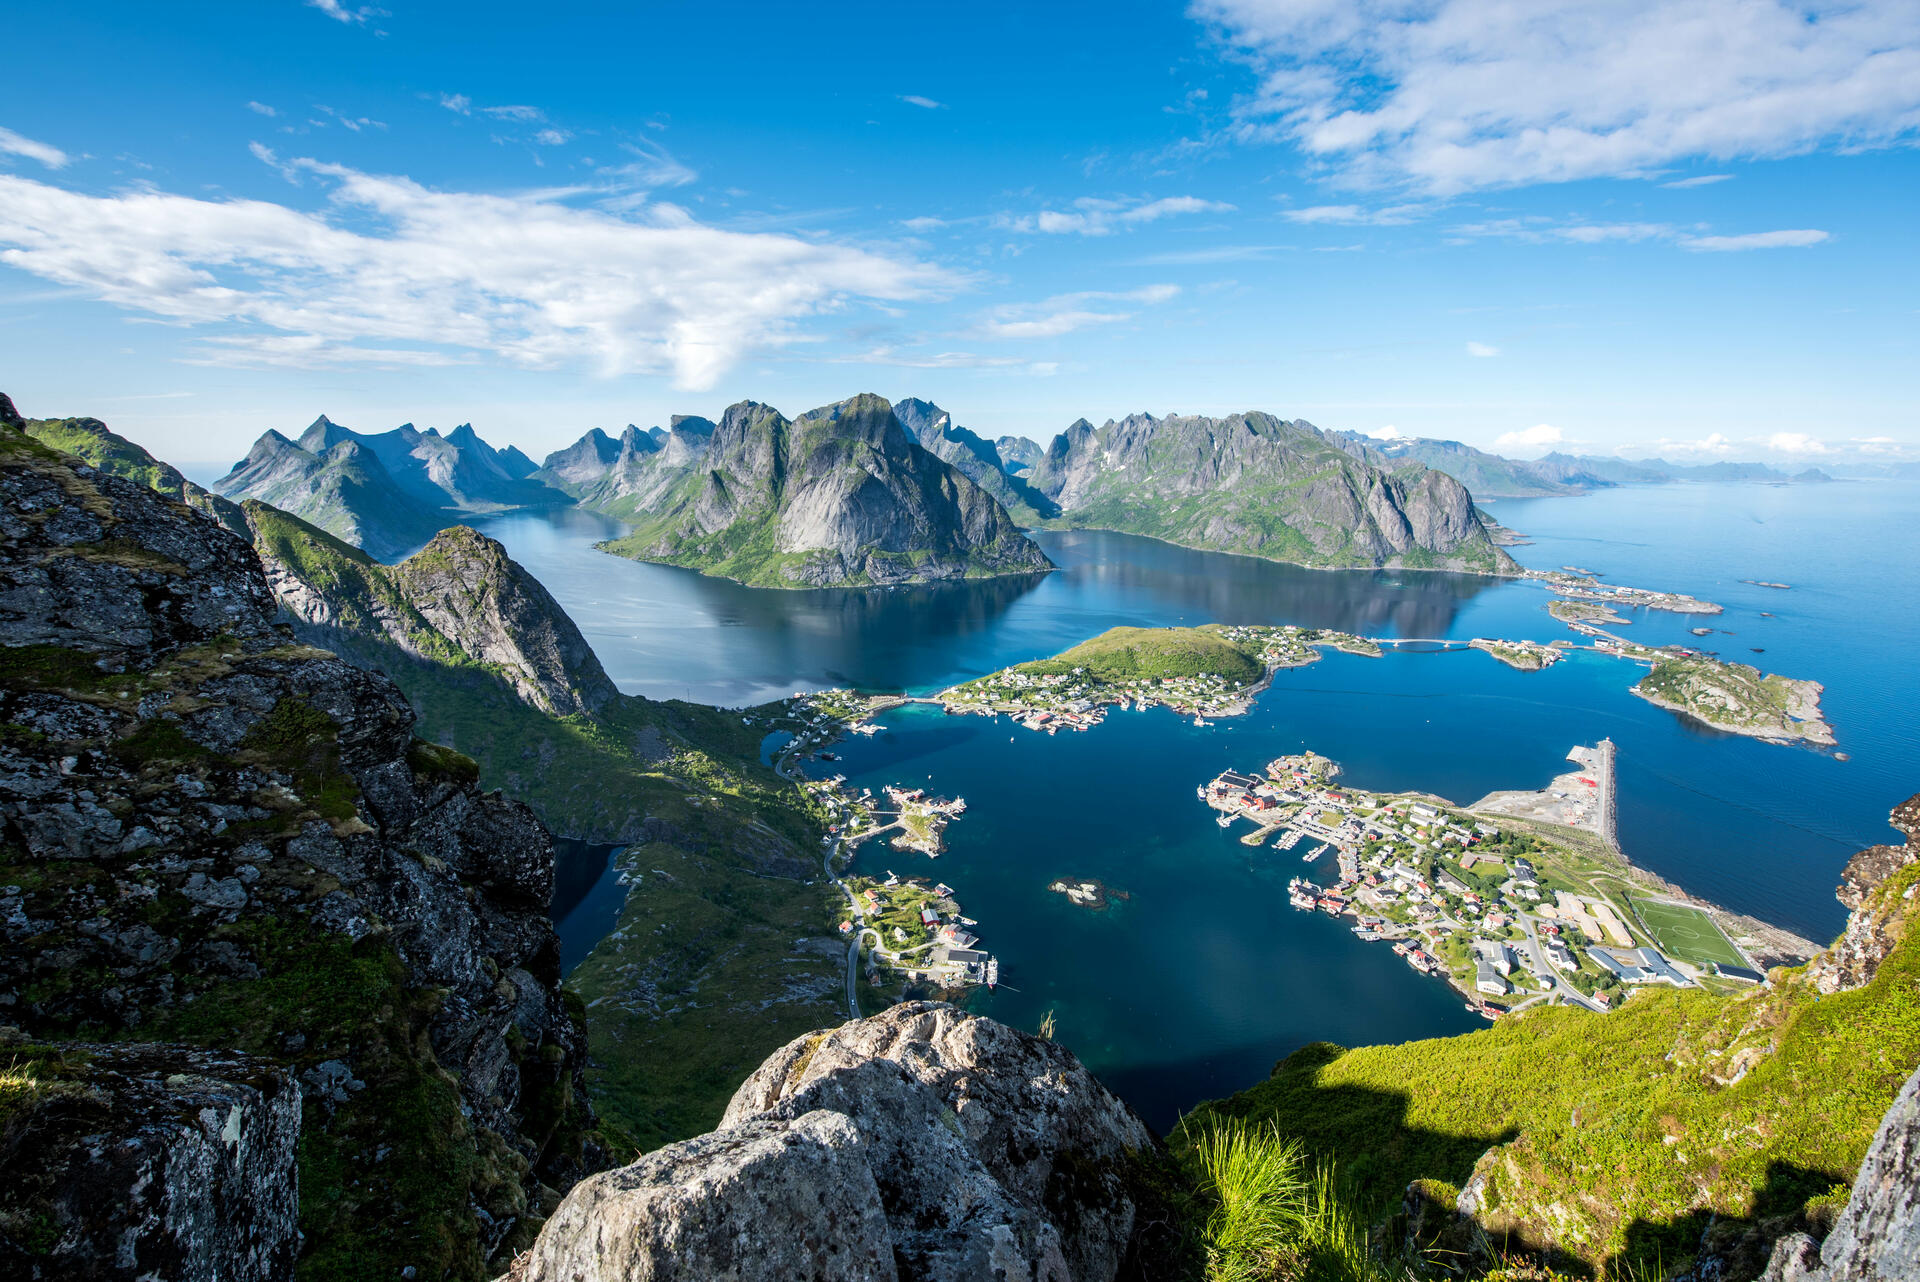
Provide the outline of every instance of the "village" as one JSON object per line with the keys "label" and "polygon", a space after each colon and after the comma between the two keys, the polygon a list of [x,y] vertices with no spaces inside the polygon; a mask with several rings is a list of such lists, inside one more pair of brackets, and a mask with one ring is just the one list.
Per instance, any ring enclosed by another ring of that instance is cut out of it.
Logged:
{"label": "village", "polygon": [[1149,663],[1145,672],[1103,673],[1090,664],[1065,665],[1061,659],[1017,665],[945,690],[936,699],[950,714],[1008,715],[1023,728],[1052,734],[1062,730],[1085,731],[1102,723],[1110,708],[1126,711],[1164,705],[1204,726],[1209,718],[1244,714],[1272,671],[1317,662],[1322,647],[1378,658],[1382,652],[1378,643],[1348,633],[1290,626],[1219,626],[1207,631],[1221,643],[1211,665],[1205,658],[1185,664],[1191,671],[1156,672]]}
{"label": "village", "polygon": [[[1338,766],[1308,752],[1272,761],[1262,776],[1227,770],[1198,791],[1225,827],[1243,819],[1256,825],[1241,841],[1258,846],[1276,833],[1275,851],[1304,846],[1303,864],[1331,855],[1338,871],[1328,884],[1297,875],[1288,886],[1294,908],[1352,919],[1351,931],[1362,940],[1387,942],[1416,972],[1444,979],[1467,998],[1469,1008],[1490,1019],[1540,1003],[1564,1002],[1599,1011],[1613,1010],[1632,988],[1649,984],[1718,987],[1765,982],[1763,973],[1699,907],[1674,899],[1662,884],[1636,884],[1630,865],[1541,837],[1544,822],[1494,817],[1417,795],[1377,796],[1336,786]],[[1567,830],[1611,831],[1611,744],[1576,749],[1573,760],[1582,768],[1555,781],[1542,809]]]}
{"label": "village", "polygon": [[1000,962],[978,946],[977,922],[964,915],[952,889],[943,883],[929,884],[925,878],[902,878],[889,870],[884,880],[852,876],[845,881],[860,909],[859,920],[845,918],[838,928],[845,937],[860,929],[873,937],[867,982],[879,988],[886,982],[883,966],[900,985],[924,985],[943,990],[956,990],[974,986],[997,987]]}

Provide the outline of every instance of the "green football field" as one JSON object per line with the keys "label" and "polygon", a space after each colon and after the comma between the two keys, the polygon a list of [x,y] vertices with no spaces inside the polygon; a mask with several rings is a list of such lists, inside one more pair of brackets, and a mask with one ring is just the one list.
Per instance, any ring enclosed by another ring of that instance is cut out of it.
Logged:
{"label": "green football field", "polygon": [[1710,962],[1744,967],[1749,964],[1705,912],[1691,907],[1637,899],[1632,901],[1638,916],[1664,952],[1672,957],[1695,963]]}

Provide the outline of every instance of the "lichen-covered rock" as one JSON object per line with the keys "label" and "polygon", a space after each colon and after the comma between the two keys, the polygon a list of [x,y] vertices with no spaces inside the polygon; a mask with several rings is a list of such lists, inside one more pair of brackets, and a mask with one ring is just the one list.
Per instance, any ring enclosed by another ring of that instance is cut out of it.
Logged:
{"label": "lichen-covered rock", "polygon": [[1920,858],[1920,794],[1893,808],[1889,822],[1908,837],[1904,846],[1874,846],[1861,851],[1848,862],[1835,895],[1851,910],[1845,930],[1829,950],[1814,959],[1808,970],[1809,979],[1824,993],[1835,993],[1864,987],[1904,934],[1912,910],[1908,902],[1888,902],[1875,891],[1898,871]]}
{"label": "lichen-covered rock", "polygon": [[[0,970],[0,1018],[42,1041],[167,1040],[270,1057],[301,1079],[325,1083],[306,1100],[310,1167],[324,1179],[306,1205],[307,1252],[477,1277],[491,1255],[523,1246],[561,1189],[599,1160],[586,1141],[582,1023],[561,996],[557,942],[546,914],[552,887],[552,839],[528,808],[475,790],[473,762],[413,739],[414,714],[392,681],[298,642],[281,626],[260,564],[247,544],[201,513],[0,428]],[[410,1163],[443,1173],[421,1181]]]}
{"label": "lichen-covered rock", "polygon": [[65,1044],[57,1051],[0,1034],[0,1060],[9,1061],[0,1118],[0,1274],[16,1279],[247,1279],[265,1282],[292,1277],[299,1245],[296,1146],[301,1124],[301,1091],[286,1069],[255,1058],[174,1045]]}
{"label": "lichen-covered rock", "polygon": [[[748,1280],[858,1277],[1019,1282],[1098,1282],[1120,1276],[1135,1240],[1137,1163],[1158,1148],[1147,1127],[1061,1046],[943,1004],[920,1001],[797,1040],[772,1055],[739,1089],[715,1133],[653,1152],[633,1166],[586,1180],[564,1202],[514,1276],[527,1282],[586,1282],[591,1279],[709,1277]],[[819,1182],[830,1177],[837,1186],[829,1196]]]}
{"label": "lichen-covered rock", "polygon": [[1920,1072],[1916,1072],[1906,1083],[1880,1127],[1855,1180],[1851,1196],[1828,1237],[1816,1248],[1808,1234],[1796,1233],[1777,1243],[1762,1282],[1915,1282],[1920,1279]]}

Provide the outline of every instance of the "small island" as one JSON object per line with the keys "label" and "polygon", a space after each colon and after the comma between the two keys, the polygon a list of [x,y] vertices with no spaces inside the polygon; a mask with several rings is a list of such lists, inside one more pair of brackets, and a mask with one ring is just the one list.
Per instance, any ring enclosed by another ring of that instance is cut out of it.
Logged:
{"label": "small island", "polygon": [[1191,628],[1115,628],[1049,659],[1016,665],[943,691],[936,699],[950,713],[1009,715],[1026,728],[1054,733],[1060,729],[1085,730],[1101,723],[1108,709],[1165,705],[1203,725],[1207,717],[1243,714],[1275,670],[1314,663],[1324,647],[1378,658],[1382,649],[1375,642],[1346,633],[1308,628],[1208,624]]}
{"label": "small island", "polygon": [[1483,651],[1510,667],[1523,671],[1539,671],[1562,659],[1562,650],[1552,645],[1522,640],[1515,641],[1475,638],[1468,643],[1471,648]]}
{"label": "small island", "polygon": [[1048,890],[1065,896],[1070,904],[1097,912],[1105,912],[1117,901],[1131,900],[1131,893],[1110,887],[1097,879],[1089,878],[1061,878],[1049,883]]}
{"label": "small island", "polygon": [[1702,654],[1662,652],[1652,658],[1653,668],[1634,688],[1635,694],[1658,706],[1667,708],[1717,730],[1785,743],[1800,741],[1832,747],[1837,742],[1818,705],[1824,687],[1818,682],[1765,674],[1750,665],[1724,662]]}
{"label": "small island", "polygon": [[842,919],[838,930],[846,937],[858,930],[875,941],[870,953],[869,982],[876,987],[902,986],[927,985],[946,993],[981,986],[991,988],[998,982],[999,962],[979,945],[978,923],[964,914],[950,887],[913,877],[901,878],[890,871],[884,880],[858,876],[847,878],[846,885],[861,913],[860,920]]}

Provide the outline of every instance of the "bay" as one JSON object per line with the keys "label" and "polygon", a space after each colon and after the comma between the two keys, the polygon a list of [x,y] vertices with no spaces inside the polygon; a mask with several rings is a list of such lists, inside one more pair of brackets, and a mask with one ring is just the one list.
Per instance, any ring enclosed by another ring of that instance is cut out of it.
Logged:
{"label": "bay", "polygon": [[[1428,790],[1465,804],[1494,789],[1539,787],[1563,769],[1566,749],[1610,734],[1620,746],[1620,838],[1629,857],[1694,892],[1824,942],[1845,919],[1831,893],[1845,859],[1865,844],[1894,839],[1885,812],[1920,787],[1920,707],[1910,654],[1920,611],[1920,565],[1909,532],[1920,525],[1920,487],[1887,481],[1817,486],[1673,485],[1489,505],[1533,542],[1513,551],[1528,566],[1580,565],[1630,585],[1693,593],[1728,607],[1711,619],[1638,611],[1622,634],[1653,643],[1682,642],[1826,685],[1825,707],[1850,758],[1707,731],[1629,694],[1639,667],[1584,653],[1541,673],[1517,673],[1474,651],[1336,657],[1281,675],[1248,716],[1200,729],[1165,712],[1116,715],[1090,734],[1047,737],[915,706],[887,714],[885,734],[841,746],[854,783],[917,782],[970,802],[939,862],[874,847],[858,866],[936,875],[952,885],[1004,966],[1005,985],[979,1007],[1027,1028],[1053,1010],[1065,1040],[1158,1126],[1198,1100],[1257,1081],[1276,1059],[1310,1040],[1395,1041],[1479,1026],[1456,995],[1330,919],[1289,910],[1283,890],[1299,859],[1247,849],[1215,827],[1192,790],[1219,770],[1310,747],[1343,762],[1353,787]],[[1299,623],[1386,637],[1566,637],[1534,585],[1450,574],[1313,571],[1093,530],[1035,536],[1061,569],[1043,577],[891,590],[776,592],[605,556],[591,546],[620,527],[589,513],[497,517],[484,525],[562,601],[625,691],[738,706],[824,685],[925,693],[1013,662],[1049,655],[1116,624]],[[1134,895],[1107,915],[1090,914],[1045,889],[1060,875],[1097,878]],[[1791,582],[1784,592],[1740,580]]]}

